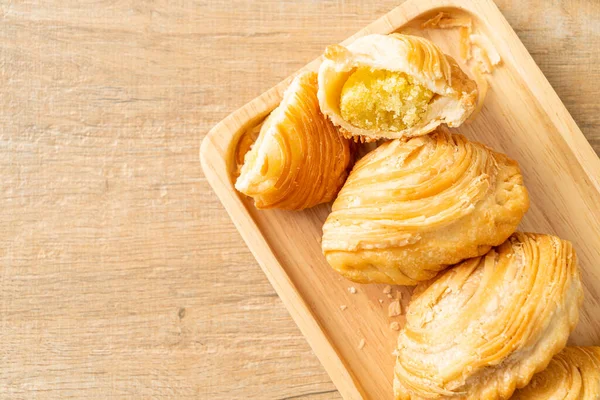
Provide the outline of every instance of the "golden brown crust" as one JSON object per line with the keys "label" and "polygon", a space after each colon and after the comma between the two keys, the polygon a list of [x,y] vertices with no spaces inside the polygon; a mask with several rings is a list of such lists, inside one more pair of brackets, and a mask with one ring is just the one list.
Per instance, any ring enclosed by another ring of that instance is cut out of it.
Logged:
{"label": "golden brown crust", "polygon": [[244,163],[235,185],[237,190],[253,198],[257,208],[276,208],[298,210],[333,200],[335,196],[347,177],[347,172],[352,160],[352,146],[322,114],[319,109],[317,97],[317,75],[313,72],[306,72],[296,77],[284,95],[282,102],[264,122],[257,140],[244,157]]}
{"label": "golden brown crust", "polygon": [[460,135],[454,135],[445,130],[439,130],[431,135],[411,139],[405,142],[396,140],[382,145],[358,161],[340,192],[324,225],[322,247],[327,260],[332,267],[349,279],[362,283],[374,282],[410,285],[432,278],[447,265],[484,254],[493,246],[498,245],[513,233],[530,204],[518,165],[512,160]]}
{"label": "golden brown crust", "polygon": [[525,386],[535,373],[544,369],[554,354],[562,350],[570,333],[576,325],[583,294],[575,254],[570,243],[550,235],[515,233],[507,241],[484,256],[468,260],[445,272],[412,300],[407,309],[407,323],[399,336],[394,388],[396,400],[435,399],[508,399],[517,388]]}
{"label": "golden brown crust", "polygon": [[[398,34],[384,35],[373,34],[360,38],[347,47],[339,45],[329,46],[325,52],[325,59],[319,68],[319,101],[322,112],[331,119],[334,124],[340,127],[345,136],[361,137],[364,142],[380,139],[409,138],[427,134],[441,124],[455,127],[461,125],[469,116],[474,109],[477,99],[477,85],[460,68],[454,59],[446,55],[432,42],[422,37]],[[427,113],[419,123],[400,131],[390,131],[362,129],[351,124],[343,119],[340,113],[340,94],[343,86],[353,70],[358,67],[367,67],[405,73],[437,95],[430,105]]]}
{"label": "golden brown crust", "polygon": [[554,356],[545,370],[536,374],[527,386],[516,391],[510,399],[517,400],[595,400],[600,399],[600,347],[567,347],[561,352]]}

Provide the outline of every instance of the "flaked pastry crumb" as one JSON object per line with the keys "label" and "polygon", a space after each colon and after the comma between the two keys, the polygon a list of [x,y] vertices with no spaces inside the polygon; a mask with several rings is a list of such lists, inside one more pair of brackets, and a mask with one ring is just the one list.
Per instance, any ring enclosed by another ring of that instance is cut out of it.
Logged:
{"label": "flaked pastry crumb", "polygon": [[362,338],[359,343],[358,345],[358,349],[362,350],[365,346],[366,343],[364,338]]}
{"label": "flaked pastry crumb", "polygon": [[388,309],[388,317],[393,317],[401,315],[402,311],[400,302],[397,298],[389,304]]}

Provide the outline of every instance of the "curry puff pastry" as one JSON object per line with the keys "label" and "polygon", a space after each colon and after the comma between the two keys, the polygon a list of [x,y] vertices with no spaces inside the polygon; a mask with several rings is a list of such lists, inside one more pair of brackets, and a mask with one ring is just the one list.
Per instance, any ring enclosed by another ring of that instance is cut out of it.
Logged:
{"label": "curry puff pastry", "polygon": [[567,347],[560,353],[554,356],[545,370],[536,374],[528,385],[524,388],[516,391],[511,399],[518,400],[600,400],[600,347]]}
{"label": "curry puff pastry", "polygon": [[371,282],[410,285],[432,278],[441,270],[464,259],[485,254],[492,246],[499,245],[513,233],[529,206],[529,199],[517,162],[480,144],[468,141],[464,136],[452,134],[443,128],[431,134],[404,141],[398,140],[385,143],[358,161],[339,194],[323,227],[322,249],[329,264],[348,279],[363,283]]}
{"label": "curry puff pastry", "polygon": [[237,190],[253,198],[257,208],[276,208],[298,210],[333,200],[347,176],[347,171],[351,161],[351,143],[341,135],[331,122],[326,119],[320,111],[317,98],[317,74],[313,72],[305,72],[296,77],[284,94],[282,102],[268,117],[261,128],[257,140],[245,156],[243,165],[235,185]]}
{"label": "curry puff pastry", "polygon": [[508,399],[516,388],[524,387],[535,373],[544,369],[554,355],[563,349],[570,333],[576,325],[583,294],[576,258],[571,243],[549,235],[522,233],[515,233],[504,243],[483,256],[468,260],[445,272],[424,289],[416,288],[417,294],[407,308],[407,323],[399,335],[395,373],[394,391],[397,400],[413,399]]}
{"label": "curry puff pastry", "polygon": [[318,95],[321,109],[341,131],[345,136],[358,138],[362,141],[371,141],[383,138],[389,139],[412,137],[427,134],[443,123],[454,128],[462,124],[474,110],[477,102],[477,86],[460,68],[453,58],[445,54],[432,42],[422,37],[398,34],[385,35],[373,34],[358,39],[347,47],[336,45],[327,47],[324,60],[319,69],[319,90]]}

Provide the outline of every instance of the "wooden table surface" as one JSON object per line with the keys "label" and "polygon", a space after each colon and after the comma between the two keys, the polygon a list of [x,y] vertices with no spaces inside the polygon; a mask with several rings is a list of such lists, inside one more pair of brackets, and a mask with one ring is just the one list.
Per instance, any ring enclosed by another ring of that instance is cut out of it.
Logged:
{"label": "wooden table surface", "polygon": [[[340,396],[277,297],[204,178],[198,160],[199,143],[206,132],[221,119],[319,55],[327,44],[338,42],[399,4],[402,0],[355,1],[273,0],[249,1],[92,0],[14,1],[0,3],[0,200],[0,399],[78,398],[335,399]],[[597,98],[600,81],[600,4],[594,0],[496,0],[498,4],[596,150],[600,152],[600,103]]]}

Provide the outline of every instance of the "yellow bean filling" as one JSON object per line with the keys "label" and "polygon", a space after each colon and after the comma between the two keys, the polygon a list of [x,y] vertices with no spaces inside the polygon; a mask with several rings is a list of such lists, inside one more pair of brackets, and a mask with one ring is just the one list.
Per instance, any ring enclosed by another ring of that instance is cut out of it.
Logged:
{"label": "yellow bean filling", "polygon": [[434,93],[423,86],[416,83],[413,78],[403,73],[365,67],[360,67],[355,70],[343,86],[340,99],[340,109],[342,118],[356,127],[372,130],[401,131],[417,124],[425,115]]}

